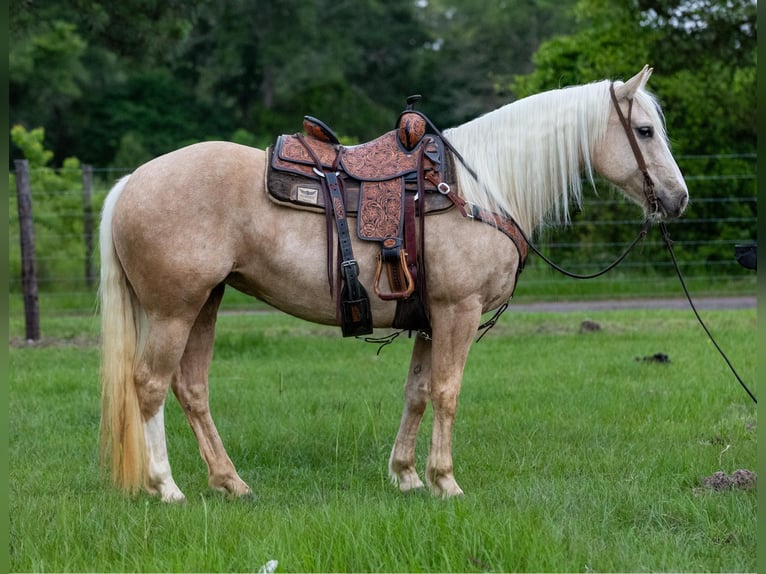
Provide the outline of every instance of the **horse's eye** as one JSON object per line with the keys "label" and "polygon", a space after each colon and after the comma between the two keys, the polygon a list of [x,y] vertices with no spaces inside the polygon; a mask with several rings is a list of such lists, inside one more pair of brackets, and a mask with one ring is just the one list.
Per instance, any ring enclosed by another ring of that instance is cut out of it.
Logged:
{"label": "horse's eye", "polygon": [[654,133],[654,130],[652,126],[642,126],[637,128],[636,129],[636,130],[640,136],[641,136],[645,138],[649,138],[653,137]]}

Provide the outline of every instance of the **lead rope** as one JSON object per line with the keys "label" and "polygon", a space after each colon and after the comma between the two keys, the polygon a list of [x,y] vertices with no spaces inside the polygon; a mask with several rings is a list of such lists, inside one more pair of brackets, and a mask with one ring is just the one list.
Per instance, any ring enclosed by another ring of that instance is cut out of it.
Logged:
{"label": "lead rope", "polygon": [[676,272],[686,297],[697,320],[714,346],[726,363],[733,375],[755,404],[757,404],[757,399],[739,375],[734,367],[728,357],[718,344],[702,319],[695,306],[689,292],[673,250],[671,237],[664,223],[660,221],[659,226],[664,241],[668,249]]}
{"label": "lead rope", "polygon": [[[588,279],[595,278],[606,273],[615,267],[623,260],[639,241],[646,237],[651,221],[651,216],[659,210],[658,200],[654,191],[654,184],[650,176],[640,149],[631,130],[629,117],[632,110],[632,99],[629,103],[629,111],[627,119],[618,104],[613,83],[610,87],[610,95],[625,132],[644,178],[644,191],[650,210],[649,215],[643,224],[638,236],[620,256],[611,264],[604,269],[591,275],[580,275],[569,272],[554,263],[544,255],[531,243],[522,229],[516,224],[522,236],[527,243],[530,249],[552,268],[566,276],[577,279]],[[696,309],[683,277],[672,247],[672,241],[664,222],[660,221],[659,226],[663,239],[668,249],[678,277],[685,295],[697,320],[725,362],[736,379],[756,405],[757,399],[739,375],[726,354],[717,343]],[[423,115],[427,122],[477,183],[485,187],[484,182],[479,180],[478,175],[467,163],[463,157],[445,137],[429,118]],[[508,307],[507,301],[496,312],[490,320],[480,326],[479,330],[484,330],[477,340],[481,339],[496,323],[499,318]],[[509,213],[505,215],[515,222]]]}

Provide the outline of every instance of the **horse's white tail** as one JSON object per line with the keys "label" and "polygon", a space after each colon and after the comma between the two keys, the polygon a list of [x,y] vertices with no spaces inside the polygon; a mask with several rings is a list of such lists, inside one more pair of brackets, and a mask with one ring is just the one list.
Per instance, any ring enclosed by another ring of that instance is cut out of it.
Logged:
{"label": "horse's white tail", "polygon": [[100,228],[101,275],[100,296],[102,352],[101,361],[101,462],[103,467],[111,466],[111,476],[116,485],[128,492],[134,492],[144,485],[146,461],[146,448],[143,423],[134,382],[134,373],[140,345],[141,324],[144,319],[144,314],[127,279],[114,247],[112,235],[112,223],[115,204],[128,181],[127,175],[115,185],[105,200]]}

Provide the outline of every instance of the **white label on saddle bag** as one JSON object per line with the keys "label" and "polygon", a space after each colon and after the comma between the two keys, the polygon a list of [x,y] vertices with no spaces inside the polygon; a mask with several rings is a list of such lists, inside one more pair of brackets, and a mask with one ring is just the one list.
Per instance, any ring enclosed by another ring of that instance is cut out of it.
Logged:
{"label": "white label on saddle bag", "polygon": [[298,186],[296,190],[296,195],[295,200],[299,202],[314,205],[318,205],[318,189],[312,188],[310,187]]}

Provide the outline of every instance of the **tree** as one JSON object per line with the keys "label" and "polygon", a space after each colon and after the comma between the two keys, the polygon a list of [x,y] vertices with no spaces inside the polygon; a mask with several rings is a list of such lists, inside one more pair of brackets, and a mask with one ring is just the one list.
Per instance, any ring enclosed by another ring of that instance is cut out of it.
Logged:
{"label": "tree", "polygon": [[422,93],[430,95],[423,105],[433,104],[429,111],[444,127],[459,124],[516,99],[516,94],[509,89],[513,76],[533,71],[532,57],[541,42],[568,29],[572,21],[571,9],[575,0],[537,0],[530,2],[499,0],[478,3],[473,0],[431,0],[422,2],[420,19],[430,38],[421,55],[423,75],[426,79]]}
{"label": "tree", "polygon": [[[62,167],[58,169],[50,167],[54,154],[44,146],[44,128],[28,130],[17,124],[11,130],[11,138],[29,162],[30,178],[35,213],[37,272],[41,287],[50,288],[45,283],[53,276],[66,276],[71,267],[71,261],[83,261],[84,247],[81,240],[83,231],[82,204],[82,178],[79,159],[72,157],[65,160]],[[9,233],[11,237],[19,235],[19,225],[15,194],[12,194],[9,215]],[[11,275],[20,276],[21,263],[19,250],[11,249],[9,261]],[[9,188],[15,189],[15,178],[11,173]]]}
{"label": "tree", "polygon": [[[522,96],[566,85],[577,84],[607,78],[628,78],[647,63],[656,67],[649,88],[656,93],[663,106],[674,151],[687,178],[696,176],[691,187],[692,205],[696,218],[706,222],[686,231],[686,240],[717,238],[749,239],[755,236],[755,229],[725,222],[754,216],[755,202],[743,202],[724,215],[715,201],[698,201],[724,196],[747,196],[755,191],[726,176],[751,172],[756,145],[756,12],[754,0],[643,0],[636,2],[612,2],[608,0],[580,0],[575,9],[577,25],[571,34],[554,38],[542,44],[534,56],[535,72],[514,78],[512,89]],[[725,245],[702,255],[712,261],[732,258]],[[617,207],[604,217],[623,220],[625,208]],[[690,249],[687,256],[698,257],[698,253]],[[584,230],[578,239],[585,239]]]}
{"label": "tree", "polygon": [[485,112],[512,99],[507,87],[512,75],[531,70],[530,56],[541,40],[569,26],[571,0],[492,0],[484,4],[469,0],[362,0],[351,2],[287,0],[260,2],[253,0],[204,0],[200,2],[127,0],[117,3],[100,0],[10,0],[11,123],[45,127],[46,145],[53,150],[55,165],[71,154],[98,165],[139,161],[197,140],[234,138],[264,147],[280,133],[299,130],[302,114],[316,115],[331,124],[339,133],[356,140],[368,139],[392,127],[408,95],[421,92],[425,97],[418,106],[445,128]]}

